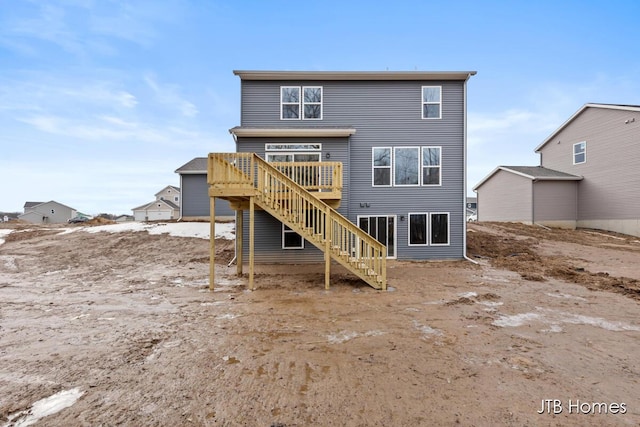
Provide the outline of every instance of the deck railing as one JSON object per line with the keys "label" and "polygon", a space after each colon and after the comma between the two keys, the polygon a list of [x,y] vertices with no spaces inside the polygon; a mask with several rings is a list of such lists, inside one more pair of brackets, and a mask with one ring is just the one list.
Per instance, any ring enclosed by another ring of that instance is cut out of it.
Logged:
{"label": "deck railing", "polygon": [[[320,249],[331,254],[333,258],[376,288],[386,289],[386,247],[308,191],[310,189],[317,191],[334,191],[341,187],[341,172],[336,178],[336,171],[342,171],[333,161],[328,165],[305,163],[297,164],[269,163],[253,153],[210,153],[209,158],[208,183],[215,188],[246,188],[250,185],[256,189],[256,203]],[[302,183],[295,182],[297,177]]]}

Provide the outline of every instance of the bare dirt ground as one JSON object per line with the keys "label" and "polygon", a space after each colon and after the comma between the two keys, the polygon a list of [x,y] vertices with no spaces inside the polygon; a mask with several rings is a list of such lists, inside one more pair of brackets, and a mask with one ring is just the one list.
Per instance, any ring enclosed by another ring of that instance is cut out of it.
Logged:
{"label": "bare dirt ground", "polygon": [[61,230],[19,225],[0,247],[0,426],[27,425],[22,415],[38,400],[73,389],[78,397],[69,406],[35,422],[43,426],[420,426],[443,425],[484,426],[640,426],[640,243],[637,238],[587,230],[567,231],[512,224],[471,224],[468,233],[469,256],[479,262],[389,262],[389,292],[374,291],[334,265],[329,292],[323,289],[323,265],[258,266],[255,292],[246,291],[246,277],[235,277],[235,266],[226,267],[233,254],[232,241],[218,241],[217,290],[208,292],[208,240],[151,235],[144,232],[59,234]]}

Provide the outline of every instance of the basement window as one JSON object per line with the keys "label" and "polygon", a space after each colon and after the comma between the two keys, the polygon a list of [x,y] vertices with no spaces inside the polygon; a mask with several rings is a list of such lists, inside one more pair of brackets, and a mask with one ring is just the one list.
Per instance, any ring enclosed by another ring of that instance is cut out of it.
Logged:
{"label": "basement window", "polygon": [[297,233],[285,224],[282,224],[282,249],[304,249],[304,239]]}

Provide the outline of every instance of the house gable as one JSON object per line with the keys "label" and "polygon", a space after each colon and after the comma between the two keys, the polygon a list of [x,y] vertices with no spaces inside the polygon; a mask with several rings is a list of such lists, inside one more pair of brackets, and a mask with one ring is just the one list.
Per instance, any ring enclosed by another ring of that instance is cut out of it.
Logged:
{"label": "house gable", "polygon": [[42,223],[64,223],[75,216],[77,212],[75,209],[58,202],[52,200],[52,201],[40,203],[30,202],[25,203],[25,213],[18,218],[31,222]]}

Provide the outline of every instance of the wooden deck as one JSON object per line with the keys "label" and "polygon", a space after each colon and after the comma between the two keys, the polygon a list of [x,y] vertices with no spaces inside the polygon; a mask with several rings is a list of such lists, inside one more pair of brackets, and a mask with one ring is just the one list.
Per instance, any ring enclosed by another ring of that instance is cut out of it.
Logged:
{"label": "wooden deck", "polygon": [[238,274],[242,274],[243,210],[249,210],[249,287],[254,290],[254,214],[256,209],[262,209],[285,224],[325,253],[325,289],[329,288],[331,259],[333,259],[374,288],[386,290],[386,247],[334,210],[340,205],[342,189],[342,163],[336,162],[268,163],[254,153],[210,153],[208,160],[208,178],[211,218],[210,289],[214,289],[215,269],[215,197],[226,199],[239,214],[236,226],[236,249]]}

